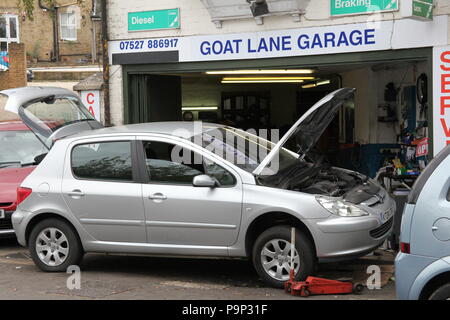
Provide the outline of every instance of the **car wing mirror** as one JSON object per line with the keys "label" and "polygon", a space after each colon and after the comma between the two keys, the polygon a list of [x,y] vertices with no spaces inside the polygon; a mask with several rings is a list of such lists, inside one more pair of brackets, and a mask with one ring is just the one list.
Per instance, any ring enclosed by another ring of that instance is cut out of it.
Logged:
{"label": "car wing mirror", "polygon": [[196,187],[206,187],[213,188],[221,186],[217,179],[208,175],[204,174],[205,175],[199,175],[194,177],[193,180],[193,186]]}
{"label": "car wing mirror", "polygon": [[46,157],[47,153],[39,155],[34,158],[34,162],[37,166],[38,165],[42,162],[45,157]]}

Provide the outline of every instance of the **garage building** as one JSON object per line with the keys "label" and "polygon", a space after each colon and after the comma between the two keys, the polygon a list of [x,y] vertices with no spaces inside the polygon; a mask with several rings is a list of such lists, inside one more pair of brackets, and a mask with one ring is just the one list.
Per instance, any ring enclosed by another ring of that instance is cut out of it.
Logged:
{"label": "garage building", "polygon": [[372,176],[388,161],[399,157],[405,163],[409,147],[415,147],[414,164],[405,169],[418,170],[446,144],[447,122],[450,128],[450,110],[447,115],[436,102],[441,100],[433,90],[440,89],[442,76],[436,76],[436,69],[440,64],[438,58],[445,58],[449,41],[449,7],[442,1],[435,1],[432,18],[417,19],[408,10],[409,1],[392,1],[393,6],[365,12],[343,12],[337,1],[273,0],[262,1],[263,6],[253,1],[190,0],[152,1],[133,0],[128,2],[111,1],[108,8],[110,80],[110,116],[113,124],[176,120],[198,120],[222,123],[245,129],[279,129],[281,135],[310,107],[327,93],[341,87],[356,87],[355,98],[344,107],[321,139],[318,147],[333,164],[361,171]]}

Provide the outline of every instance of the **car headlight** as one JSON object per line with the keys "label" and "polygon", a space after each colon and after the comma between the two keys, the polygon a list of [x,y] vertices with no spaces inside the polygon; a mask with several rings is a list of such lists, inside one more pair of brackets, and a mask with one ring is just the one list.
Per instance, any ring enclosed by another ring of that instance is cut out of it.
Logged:
{"label": "car headlight", "polygon": [[352,217],[365,216],[369,214],[367,212],[352,204],[344,201],[340,199],[335,199],[321,196],[317,196],[316,199],[324,208],[333,214],[338,215],[344,217]]}

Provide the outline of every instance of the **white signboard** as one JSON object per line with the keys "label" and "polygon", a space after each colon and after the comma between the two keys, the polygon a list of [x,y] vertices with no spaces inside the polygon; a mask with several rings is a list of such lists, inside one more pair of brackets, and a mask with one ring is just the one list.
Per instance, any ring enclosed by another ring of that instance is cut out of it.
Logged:
{"label": "white signboard", "polygon": [[100,91],[98,90],[94,90],[90,91],[81,91],[81,98],[83,103],[89,111],[95,118],[96,120],[100,122],[101,121],[100,104]]}
{"label": "white signboard", "polygon": [[180,62],[248,59],[313,55],[411,48],[428,47],[447,44],[448,36],[448,19],[446,15],[436,16],[433,21],[425,22],[408,19],[368,22],[364,23],[305,28],[233,34],[225,34],[163,38],[154,38],[110,41],[110,61],[113,61],[113,55],[120,54],[174,51],[178,52]]}
{"label": "white signboard", "polygon": [[445,46],[441,47],[435,47],[433,50],[433,150],[434,156],[447,145],[450,144],[450,46]]}

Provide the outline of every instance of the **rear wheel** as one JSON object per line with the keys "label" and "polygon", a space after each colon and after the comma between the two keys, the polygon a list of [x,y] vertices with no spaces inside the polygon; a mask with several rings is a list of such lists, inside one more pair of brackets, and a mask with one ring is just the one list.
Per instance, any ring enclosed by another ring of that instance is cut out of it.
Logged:
{"label": "rear wheel", "polygon": [[295,250],[292,256],[290,243],[291,231],[291,226],[275,226],[264,231],[256,240],[253,247],[252,258],[254,266],[260,277],[268,284],[274,287],[283,288],[284,284],[290,278],[291,262],[292,258],[294,266],[296,280],[303,280],[314,272],[316,261],[312,244],[308,237],[298,230],[296,230],[295,243]]}
{"label": "rear wheel", "polygon": [[38,223],[32,230],[29,241],[29,249],[33,260],[40,269],[47,272],[65,272],[70,265],[78,265],[82,258],[83,252],[77,235],[73,228],[64,221],[57,219],[47,219]]}
{"label": "rear wheel", "polygon": [[449,283],[440,287],[433,292],[429,298],[429,300],[450,300],[450,283]]}

